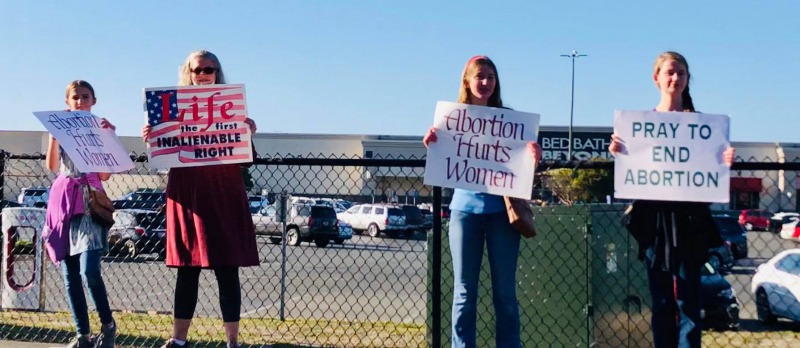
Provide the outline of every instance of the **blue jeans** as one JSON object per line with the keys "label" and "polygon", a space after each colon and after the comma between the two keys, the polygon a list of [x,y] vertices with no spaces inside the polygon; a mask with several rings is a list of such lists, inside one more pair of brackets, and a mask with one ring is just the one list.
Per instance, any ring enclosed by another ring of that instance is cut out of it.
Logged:
{"label": "blue jeans", "polygon": [[677,274],[647,267],[649,285],[652,298],[652,314],[651,325],[653,333],[655,348],[688,348],[701,347],[701,332],[702,328],[700,314],[700,289],[701,285],[700,276],[700,267],[686,267],[681,265]]}
{"label": "blue jeans", "polygon": [[493,301],[495,312],[495,327],[496,347],[500,348],[515,347],[522,347],[520,339],[520,321],[518,303],[516,295],[516,273],[520,242],[520,235],[510,226],[506,211],[490,214],[472,214],[454,210],[451,214],[449,229],[449,240],[453,262],[454,282],[452,313],[452,347],[476,347],[476,332],[478,287],[485,240],[487,247],[491,274]]}
{"label": "blue jeans", "polygon": [[102,277],[100,267],[100,256],[103,250],[90,250],[74,256],[69,256],[61,262],[62,274],[64,279],[67,297],[78,334],[85,335],[90,333],[90,328],[87,304],[83,289],[83,282],[85,281],[89,294],[97,309],[102,324],[111,323],[113,319],[105,286]]}

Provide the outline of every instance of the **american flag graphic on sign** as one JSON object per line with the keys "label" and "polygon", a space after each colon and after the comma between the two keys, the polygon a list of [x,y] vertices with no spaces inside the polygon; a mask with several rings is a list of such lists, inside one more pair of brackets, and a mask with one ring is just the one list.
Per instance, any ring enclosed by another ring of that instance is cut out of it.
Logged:
{"label": "american flag graphic on sign", "polygon": [[251,137],[249,127],[244,121],[247,117],[246,103],[244,85],[235,85],[221,84],[213,85],[148,88],[144,89],[144,99],[147,121],[151,128],[148,144],[148,150],[152,166],[158,168],[197,166],[230,163],[252,162]]}

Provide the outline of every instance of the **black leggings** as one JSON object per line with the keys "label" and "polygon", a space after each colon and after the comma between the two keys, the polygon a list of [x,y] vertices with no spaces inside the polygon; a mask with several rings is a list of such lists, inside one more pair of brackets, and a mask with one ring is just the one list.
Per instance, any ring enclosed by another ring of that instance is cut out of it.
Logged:
{"label": "black leggings", "polygon": [[[220,308],[222,313],[223,322],[237,322],[240,320],[241,296],[238,267],[223,267],[214,269],[219,289]],[[177,273],[177,278],[175,291],[174,312],[174,317],[178,319],[192,319],[194,314],[198,298],[199,279],[201,268],[197,267],[179,267]]]}

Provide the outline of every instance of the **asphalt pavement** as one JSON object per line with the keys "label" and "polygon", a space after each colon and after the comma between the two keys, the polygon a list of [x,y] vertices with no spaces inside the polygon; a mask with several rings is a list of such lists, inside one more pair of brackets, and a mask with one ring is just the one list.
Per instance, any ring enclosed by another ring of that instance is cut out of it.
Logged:
{"label": "asphalt pavement", "polygon": [[59,345],[51,343],[27,342],[20,341],[0,340],[0,348],[40,348],[59,347],[63,347],[63,345]]}

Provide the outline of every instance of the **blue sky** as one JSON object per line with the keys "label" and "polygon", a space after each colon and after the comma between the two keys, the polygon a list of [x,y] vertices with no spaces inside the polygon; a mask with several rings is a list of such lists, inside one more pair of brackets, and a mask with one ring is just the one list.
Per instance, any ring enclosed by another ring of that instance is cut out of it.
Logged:
{"label": "blue sky", "polygon": [[800,2],[789,0],[757,1],[470,1],[152,1],[0,1],[0,70],[5,78],[1,130],[45,130],[30,112],[64,108],[64,89],[69,80],[84,79],[93,84],[99,97],[93,113],[113,120],[120,135],[138,135],[144,123],[142,88],[176,85],[178,67],[192,49],[207,49],[219,55],[229,82],[246,84],[249,112],[262,132],[404,135],[422,135],[431,124],[436,100],[456,100],[463,63],[476,53],[490,56],[497,64],[505,103],[517,110],[540,113],[542,125],[565,125],[569,124],[571,60],[558,56],[574,49],[589,55],[576,61],[574,125],[611,126],[614,109],[652,109],[660,97],[651,80],[653,59],[665,49],[682,52],[690,62],[692,96],[700,112],[730,114],[732,141],[800,142],[796,103],[800,96],[800,20]]}

